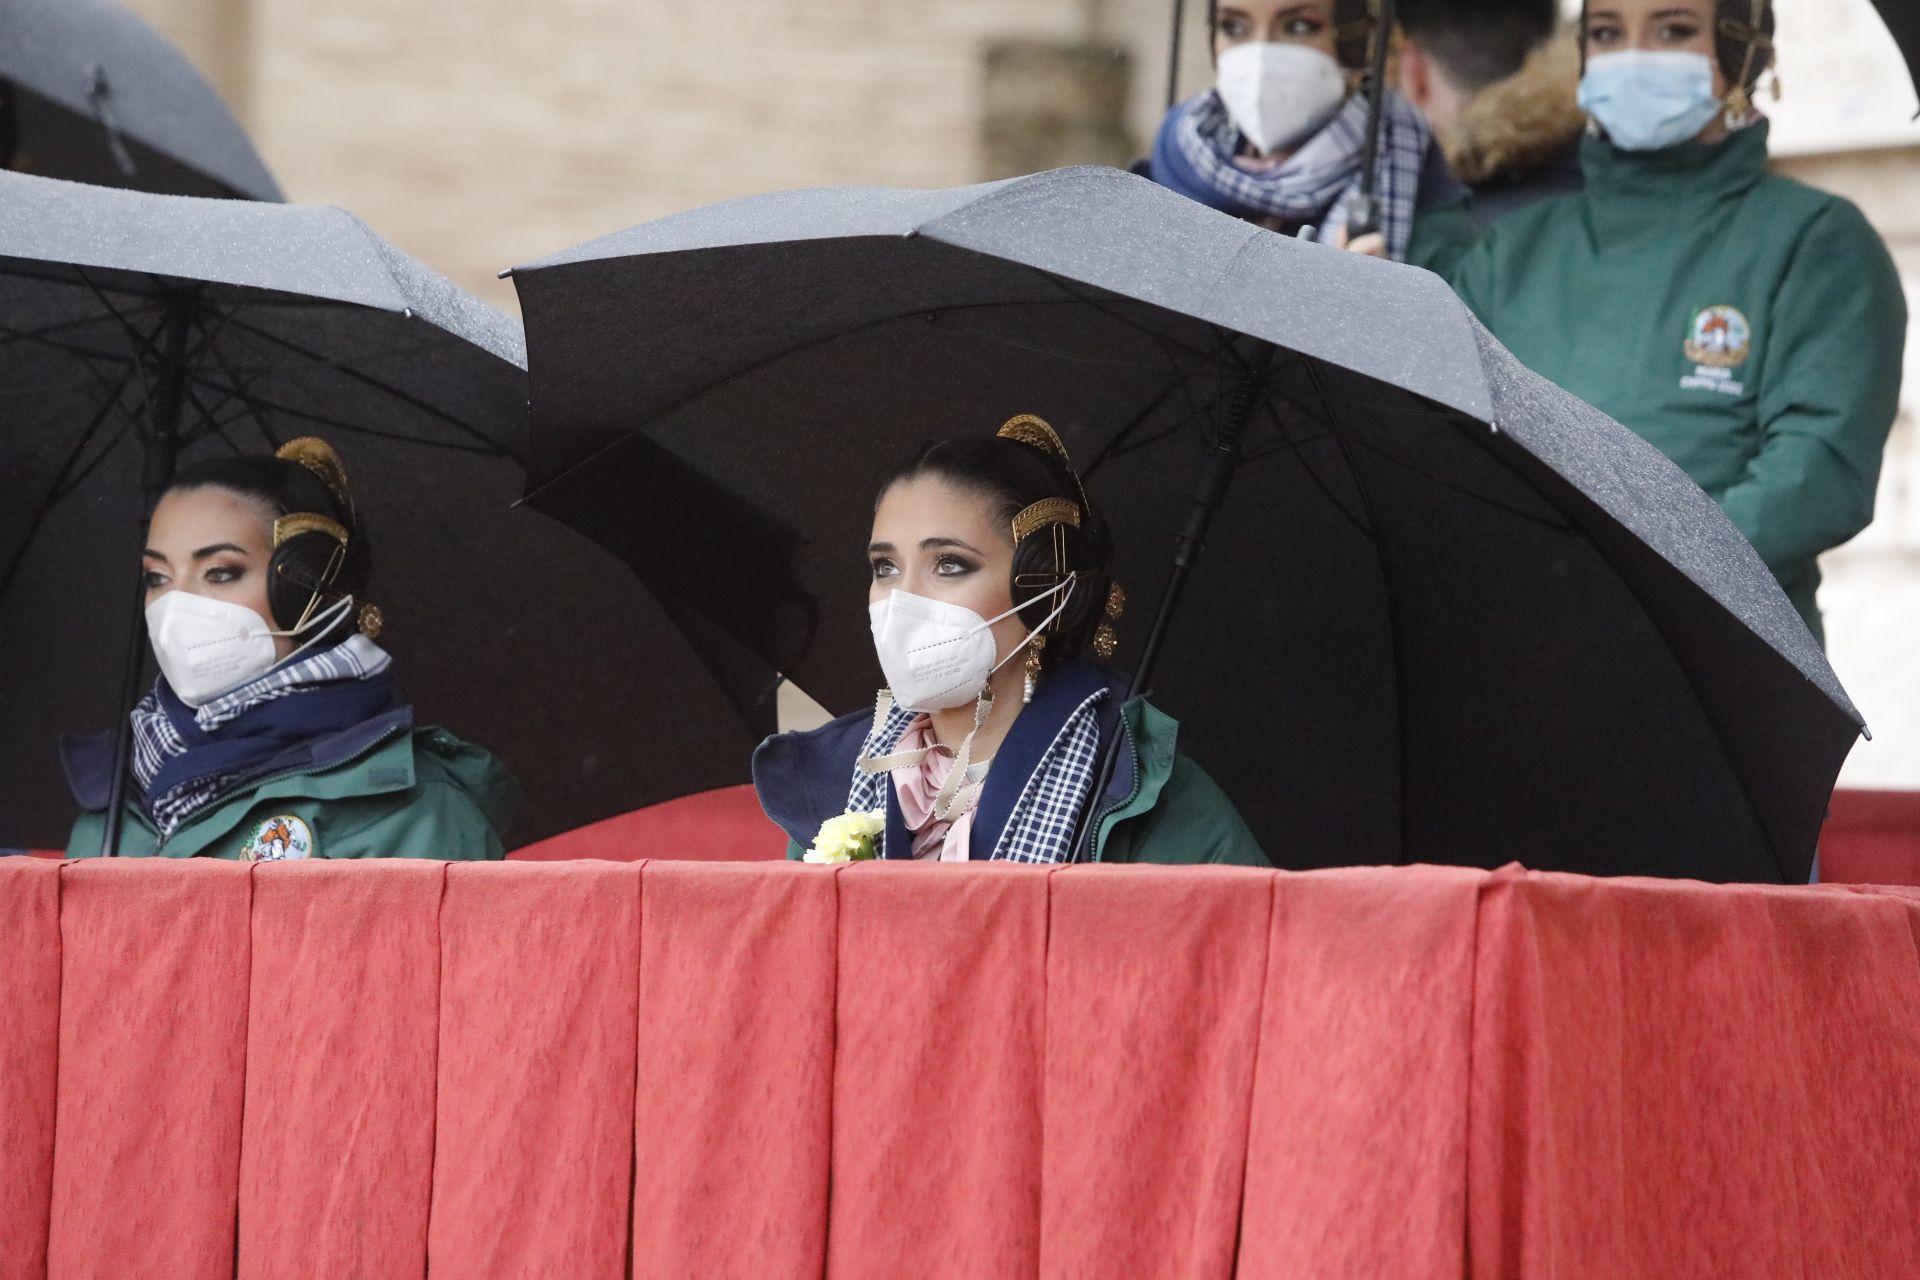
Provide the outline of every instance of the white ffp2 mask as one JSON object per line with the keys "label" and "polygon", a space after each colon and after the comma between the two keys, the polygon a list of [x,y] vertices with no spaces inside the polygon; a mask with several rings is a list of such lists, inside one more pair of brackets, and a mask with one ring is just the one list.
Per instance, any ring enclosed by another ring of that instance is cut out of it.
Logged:
{"label": "white ffp2 mask", "polygon": [[1218,56],[1216,88],[1235,126],[1264,155],[1303,141],[1335,116],[1347,95],[1346,78],[1333,58],[1320,51],[1294,43],[1257,42],[1234,45]]}
{"label": "white ffp2 mask", "polygon": [[167,591],[144,610],[150,639],[162,676],[184,704],[195,708],[267,672],[277,664],[274,638],[312,631],[322,635],[353,605],[349,595],[328,608],[317,612],[300,631],[275,631],[259,613],[244,606],[176,589]]}
{"label": "white ffp2 mask", "polygon": [[[910,712],[928,712],[959,707],[978,698],[994,672],[1063,612],[1077,575],[1069,575],[1066,581],[1019,604],[992,619],[984,619],[971,609],[893,589],[885,599],[870,604],[870,624],[879,661],[896,705]],[[1059,605],[1022,642],[997,661],[991,626],[1039,600],[1064,592]]]}

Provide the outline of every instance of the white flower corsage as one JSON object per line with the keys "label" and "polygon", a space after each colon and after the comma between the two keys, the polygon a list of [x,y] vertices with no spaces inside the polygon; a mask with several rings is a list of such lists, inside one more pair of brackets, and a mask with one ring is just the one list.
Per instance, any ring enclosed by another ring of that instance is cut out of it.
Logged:
{"label": "white flower corsage", "polygon": [[868,812],[850,811],[823,823],[802,859],[806,863],[831,864],[874,859],[878,856],[876,842],[885,828],[885,811],[877,809]]}

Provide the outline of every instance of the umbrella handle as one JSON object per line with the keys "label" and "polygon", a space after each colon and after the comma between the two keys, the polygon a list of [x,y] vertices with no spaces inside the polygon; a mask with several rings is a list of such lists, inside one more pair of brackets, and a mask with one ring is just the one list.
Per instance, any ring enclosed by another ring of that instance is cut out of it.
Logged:
{"label": "umbrella handle", "polygon": [[[1221,506],[1242,459],[1241,446],[1256,401],[1264,387],[1275,349],[1269,345],[1234,385],[1223,405],[1218,431],[1200,471],[1187,523],[1176,538],[1172,573],[1123,701],[1130,701],[1146,692],[1159,652],[1190,575],[1199,558],[1214,516]],[[1103,745],[1101,759],[1083,809],[1073,846],[1077,851],[1075,860],[1091,860],[1096,842],[1100,801],[1111,781],[1127,736],[1117,728]]]}

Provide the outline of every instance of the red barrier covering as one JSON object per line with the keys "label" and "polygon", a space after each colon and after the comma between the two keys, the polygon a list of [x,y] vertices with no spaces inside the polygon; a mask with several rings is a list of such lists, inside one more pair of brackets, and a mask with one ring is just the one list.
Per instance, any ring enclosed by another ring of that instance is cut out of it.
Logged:
{"label": "red barrier covering", "polygon": [[241,1154],[238,1276],[243,1280],[334,1275],[379,1279],[423,1276],[426,1260],[427,1211],[435,1147],[434,1103],[440,991],[437,922],[446,864],[398,861],[367,877],[353,863],[316,861],[261,866],[253,877],[251,973]]}
{"label": "red barrier covering", "polygon": [[233,1268],[246,1050],[252,867],[235,861],[154,859],[61,864],[61,977],[56,1128],[47,1273],[50,1280],[122,1280],[132,1274],[189,1277],[227,1275]]}
{"label": "red barrier covering", "polygon": [[563,1276],[575,1280],[618,1280],[624,1273],[634,1079],[634,1034],[639,964],[640,866],[583,861],[542,870],[542,875],[502,875],[486,864],[459,863],[447,869],[445,902],[440,905],[440,1058],[430,1257],[433,1274],[452,1276]]}
{"label": "red barrier covering", "polygon": [[61,983],[58,865],[36,860],[9,857],[0,866],[0,1002],[0,1128],[0,1250],[0,1278],[44,1276],[55,1135],[56,1075]]}
{"label": "red barrier covering", "polygon": [[833,1013],[837,980],[837,876],[813,867],[700,865],[649,863],[644,876],[633,1236],[635,1277],[819,1277],[825,1256],[834,1060]]}
{"label": "red barrier covering", "polygon": [[830,1270],[837,1277],[897,1278],[901,1259],[912,1258],[920,1275],[1031,1276],[1039,1263],[1047,983],[1035,979],[1047,971],[1049,877],[1043,869],[1002,865],[948,878],[940,893],[928,894],[927,870],[943,876],[954,868],[891,863],[842,878],[839,962],[844,975],[838,1003]]}
{"label": "red barrier covering", "polygon": [[1737,887],[1418,867],[1289,874],[1232,869],[653,863],[257,865],[181,860],[53,864],[0,862],[0,1208],[0,1278],[258,1275],[633,1276],[1468,1277],[1491,1280],[1920,1274],[1920,890]]}

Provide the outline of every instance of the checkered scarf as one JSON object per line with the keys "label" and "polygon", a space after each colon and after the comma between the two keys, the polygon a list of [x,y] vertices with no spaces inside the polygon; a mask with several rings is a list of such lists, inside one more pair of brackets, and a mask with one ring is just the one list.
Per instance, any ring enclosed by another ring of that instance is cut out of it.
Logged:
{"label": "checkered scarf", "polygon": [[[992,859],[1033,864],[1052,864],[1073,861],[1072,843],[1086,799],[1094,783],[1099,756],[1099,731],[1096,704],[1110,694],[1103,688],[1090,695],[1067,716],[1028,780],[993,848]],[[867,736],[858,758],[871,760],[891,753],[917,717],[895,705]],[[886,788],[892,784],[889,773],[869,773],[856,766],[846,805],[849,812],[868,812],[886,807]]]}
{"label": "checkered scarf", "polygon": [[[193,709],[186,709],[169,690],[164,698],[160,681],[132,712],[133,744],[132,769],[162,839],[170,837],[180,824],[219,795],[241,772],[230,771],[192,778],[151,795],[153,784],[167,765],[186,756],[207,738],[254,709],[290,696],[348,682],[368,682],[388,671],[391,656],[365,635],[356,634],[337,645],[272,670]],[[185,710],[190,713],[191,730],[174,721]]]}
{"label": "checkered scarf", "polygon": [[[1233,162],[1244,142],[1217,91],[1209,90],[1181,105],[1170,122],[1178,152],[1197,178],[1230,203],[1240,216],[1275,216],[1294,223],[1316,223],[1313,240],[1329,241],[1332,228],[1347,224],[1347,200],[1359,192],[1369,108],[1364,94],[1352,94],[1334,117],[1285,161],[1269,171],[1249,172]],[[1397,92],[1384,93],[1381,143],[1376,164],[1375,196],[1390,258],[1404,262],[1411,237],[1420,180],[1432,136],[1424,117]]]}

